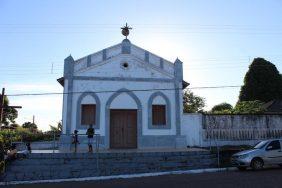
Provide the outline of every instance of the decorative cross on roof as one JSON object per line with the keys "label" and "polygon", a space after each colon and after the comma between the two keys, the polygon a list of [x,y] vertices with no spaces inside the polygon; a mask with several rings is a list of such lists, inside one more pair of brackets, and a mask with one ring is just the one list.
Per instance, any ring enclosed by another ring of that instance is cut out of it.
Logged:
{"label": "decorative cross on roof", "polygon": [[128,26],[127,22],[125,26],[121,28],[122,30],[122,36],[123,34],[126,38],[127,40],[127,36],[129,35],[129,30],[133,29],[132,28]]}

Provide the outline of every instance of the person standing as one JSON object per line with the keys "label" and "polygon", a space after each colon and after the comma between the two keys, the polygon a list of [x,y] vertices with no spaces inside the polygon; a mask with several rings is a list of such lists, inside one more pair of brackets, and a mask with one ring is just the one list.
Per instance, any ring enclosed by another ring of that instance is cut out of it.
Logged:
{"label": "person standing", "polygon": [[92,148],[93,139],[95,132],[94,128],[93,128],[92,124],[90,124],[88,129],[87,130],[86,134],[88,138],[88,152],[93,152],[93,146]]}
{"label": "person standing", "polygon": [[75,151],[74,151],[76,154],[77,150],[77,144],[79,144],[78,135],[78,130],[74,130],[73,140],[72,144],[73,143],[75,147]]}

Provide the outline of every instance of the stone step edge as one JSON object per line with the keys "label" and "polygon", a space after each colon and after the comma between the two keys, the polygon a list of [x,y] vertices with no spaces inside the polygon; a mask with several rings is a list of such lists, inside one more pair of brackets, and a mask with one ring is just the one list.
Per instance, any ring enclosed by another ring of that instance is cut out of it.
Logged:
{"label": "stone step edge", "polygon": [[80,178],[60,179],[43,180],[23,181],[18,181],[4,182],[0,182],[0,186],[15,185],[23,184],[48,183],[66,182],[77,181],[97,181],[101,180],[120,179],[136,178],[141,177],[148,177],[166,175],[188,174],[208,173],[217,172],[230,171],[234,171],[238,170],[234,167],[229,167],[227,168],[211,168],[201,169],[185,170],[173,171],[159,172],[149,173],[129,174],[120,175],[106,176],[102,176],[88,177]]}

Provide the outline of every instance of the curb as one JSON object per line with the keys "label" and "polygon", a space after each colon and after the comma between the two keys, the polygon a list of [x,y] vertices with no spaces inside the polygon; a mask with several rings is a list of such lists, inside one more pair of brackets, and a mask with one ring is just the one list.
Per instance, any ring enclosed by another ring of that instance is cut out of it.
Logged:
{"label": "curb", "polygon": [[236,169],[237,168],[230,167],[228,168],[218,168],[198,169],[193,170],[175,171],[162,172],[150,173],[130,174],[124,175],[104,176],[89,177],[81,178],[60,179],[43,180],[23,181],[22,181],[0,182],[0,186],[11,185],[28,184],[47,183],[52,183],[69,182],[74,181],[72,182],[91,181],[107,180],[116,179],[125,179],[134,178],[149,177],[165,175],[169,175],[188,174],[192,174],[209,173],[218,172],[231,171],[235,171]]}

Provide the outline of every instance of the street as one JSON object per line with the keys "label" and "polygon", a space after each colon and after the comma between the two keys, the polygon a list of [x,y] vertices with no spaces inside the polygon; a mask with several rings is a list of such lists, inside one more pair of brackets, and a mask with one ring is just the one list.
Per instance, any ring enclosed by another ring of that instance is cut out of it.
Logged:
{"label": "street", "polygon": [[55,183],[33,184],[20,185],[6,186],[13,188],[55,188],[91,188],[95,187],[104,188],[120,187],[124,188],[128,187],[145,188],[165,188],[200,187],[222,187],[226,188],[237,187],[266,187],[277,188],[282,186],[282,169],[276,168],[278,169],[266,169],[259,171],[251,171],[251,170],[243,172],[236,171],[224,172],[211,173],[193,174],[171,175],[160,176],[150,177],[134,178],[130,179],[118,179],[98,181],[69,182]]}

